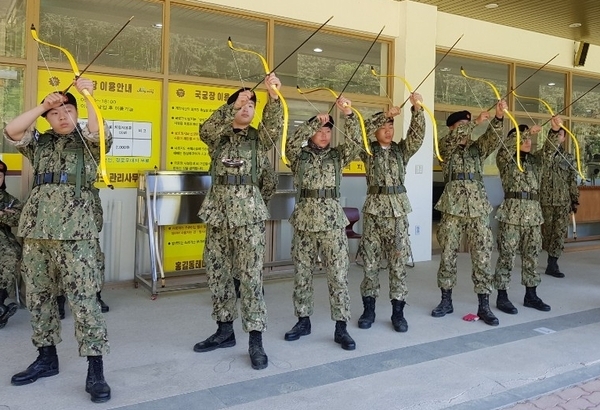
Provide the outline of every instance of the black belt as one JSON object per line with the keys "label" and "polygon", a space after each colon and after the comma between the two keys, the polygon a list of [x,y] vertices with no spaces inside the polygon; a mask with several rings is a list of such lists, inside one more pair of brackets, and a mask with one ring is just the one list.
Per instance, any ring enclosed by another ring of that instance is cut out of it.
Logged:
{"label": "black belt", "polygon": [[536,200],[540,200],[539,194],[528,192],[523,191],[521,192],[505,192],[504,197],[508,199],[508,198],[517,199]]}
{"label": "black belt", "polygon": [[252,177],[249,175],[220,175],[216,176],[216,180],[212,182],[217,185],[254,185],[252,181]]}
{"label": "black belt", "polygon": [[369,186],[368,189],[367,193],[370,194],[381,194],[388,195],[406,193],[406,188],[402,185],[398,185],[400,186]]}
{"label": "black belt", "polygon": [[339,198],[339,194],[336,188],[329,188],[325,189],[300,189],[300,198]]}
{"label": "black belt", "polygon": [[56,173],[50,172],[48,173],[42,173],[34,175],[33,184],[34,187],[39,185],[46,184],[76,184],[76,179],[77,179],[75,175],[64,172]]}
{"label": "black belt", "polygon": [[481,181],[482,177],[480,173],[455,173],[451,175],[450,176],[450,181],[461,180],[474,180]]}

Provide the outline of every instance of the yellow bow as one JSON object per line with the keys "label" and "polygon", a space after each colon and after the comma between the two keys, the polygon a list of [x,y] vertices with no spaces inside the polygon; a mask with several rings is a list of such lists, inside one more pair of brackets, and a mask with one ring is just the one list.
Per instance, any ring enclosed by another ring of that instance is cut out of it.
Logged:
{"label": "yellow bow", "polygon": [[[287,104],[284,98],[280,92],[275,85],[272,85],[272,88],[278,96],[281,101],[283,108],[283,112],[284,116],[283,121],[283,127],[281,147],[281,158],[284,163],[289,166],[289,161],[286,156],[286,147],[288,127],[289,117],[289,113]],[[230,36],[228,39],[228,45],[231,50],[240,52],[244,52],[256,55],[261,61],[266,74],[267,75],[271,74],[271,71],[265,58],[260,54],[252,50],[248,50],[234,47]]]}
{"label": "yellow bow", "polygon": [[[577,163],[577,170],[582,179],[585,180],[586,178],[582,171],[581,166],[580,154],[578,141],[576,137],[568,128],[561,124],[560,127],[569,135],[573,142],[575,146],[575,150]],[[553,117],[556,115],[552,109],[549,104],[542,99],[534,97],[529,97],[517,95],[513,89],[512,93],[516,98],[521,99],[525,99],[538,101],[543,104],[551,116]]]}
{"label": "yellow bow", "polygon": [[[97,117],[99,129],[100,161],[99,165],[101,177],[103,181],[109,188],[114,189],[114,187],[111,183],[107,173],[106,164],[106,144],[104,122],[102,114],[93,97],[85,88],[82,93],[93,109]],[[75,78],[79,78],[80,72],[77,64],[74,58],[69,51],[64,48],[41,40],[38,36],[34,25],[32,23],[31,30],[31,35],[36,42],[58,50],[65,54],[71,66],[72,70],[75,75]]]}
{"label": "yellow bow", "polygon": [[[424,103],[420,102],[420,106],[426,111],[432,122],[433,128],[433,133],[434,147],[436,156],[440,162],[444,162],[439,151],[438,138],[438,133],[437,124],[433,113]],[[401,80],[411,94],[414,93],[414,89],[412,87],[405,78],[395,75],[385,75],[377,74],[376,70],[371,65],[371,72],[375,77],[382,78],[397,78]]]}
{"label": "yellow bow", "polygon": [[[368,155],[372,156],[371,148],[369,142],[367,135],[363,117],[358,110],[351,106],[350,108],[358,117],[362,135],[364,147]],[[312,93],[318,91],[327,91],[331,93],[337,101],[339,96],[336,92],[328,88],[324,87],[320,87],[304,91],[297,86],[297,91],[301,94],[307,94]]]}
{"label": "yellow bow", "polygon": [[[518,169],[522,172],[524,172],[521,161],[520,154],[520,146],[521,136],[518,124],[515,119],[510,112],[506,108],[502,111],[508,116],[510,120],[513,124],[516,130],[517,139],[516,140],[516,159]],[[467,75],[462,66],[461,69],[461,73],[465,78],[485,83],[486,84],[491,87],[499,103],[502,98],[498,90],[493,83],[483,79],[471,77]]]}

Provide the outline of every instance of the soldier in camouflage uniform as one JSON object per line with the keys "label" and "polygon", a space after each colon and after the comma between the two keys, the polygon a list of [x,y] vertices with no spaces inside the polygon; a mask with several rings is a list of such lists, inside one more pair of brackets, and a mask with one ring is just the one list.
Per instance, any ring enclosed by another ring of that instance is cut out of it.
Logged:
{"label": "soldier in camouflage uniform", "polygon": [[344,136],[350,140],[334,148],[330,146],[333,118],[327,114],[320,114],[301,125],[287,143],[286,150],[294,174],[297,193],[295,208],[289,220],[294,229],[292,248],[292,257],[295,267],[295,277],[293,299],[295,311],[298,321],[289,332],[285,333],[285,340],[292,341],[311,333],[310,317],[314,309],[313,292],[313,271],[320,251],[322,255],[324,267],[326,271],[332,320],[336,321],[334,339],[344,350],[354,350],[356,345],[346,329],[350,314],[350,306],[347,275],[349,267],[348,250],[348,240],[344,230],[349,222],[339,202],[341,173],[343,168],[359,155],[362,145],[358,120],[352,112],[349,100],[341,96],[336,101],[337,106],[346,116]]}
{"label": "soldier in camouflage uniform", "polygon": [[554,153],[543,165],[541,179],[541,205],[544,222],[542,226],[542,249],[548,252],[547,267],[545,273],[560,279],[566,276],[560,270],[557,262],[564,248],[564,239],[568,232],[569,216],[571,212],[575,213],[579,204],[579,191],[577,185],[577,174],[574,156],[566,151],[562,145],[565,139],[565,132],[562,128],[559,132],[558,143],[554,148]]}
{"label": "soldier in camouflage uniform", "polygon": [[[101,201],[99,194],[99,189],[92,185],[91,190],[94,198],[93,207],[94,222],[99,233],[102,231],[103,225],[103,211]],[[105,256],[100,245],[99,238],[97,238],[98,243],[97,246],[98,253],[96,258],[98,265],[99,276],[98,281],[100,288],[98,289],[102,289],[105,278]],[[59,276],[59,281],[58,290],[60,294],[56,297],[59,315],[61,320],[65,318],[65,303],[66,299],[64,295],[63,285],[61,284]],[[101,299],[101,290],[99,290],[96,295],[101,308],[101,312],[105,313],[109,311],[109,306]]]}
{"label": "soldier in camouflage uniform", "polygon": [[379,276],[379,266],[382,255],[388,262],[390,291],[389,295],[392,305],[392,324],[396,332],[407,332],[408,325],[403,313],[407,293],[406,276],[406,264],[409,258],[410,244],[408,236],[408,221],[407,214],[412,211],[404,185],[407,162],[422,146],[425,133],[425,121],[420,102],[422,98],[418,93],[410,96],[412,106],[411,124],[406,138],[397,143],[393,141],[394,133],[394,117],[400,113],[400,107],[394,107],[386,113],[375,114],[366,124],[368,135],[374,134],[377,139],[370,144],[373,157],[362,151],[360,156],[365,165],[367,184],[367,196],[363,209],[364,218],[363,235],[358,249],[364,262],[364,277],[360,287],[364,310],[358,321],[359,328],[364,329],[370,328],[375,319],[375,304],[380,291]]}
{"label": "soldier in camouflage uniform", "polygon": [[492,209],[487,197],[483,181],[483,161],[499,147],[503,124],[503,120],[506,101],[501,101],[496,105],[495,115],[485,133],[476,140],[472,140],[472,130],[478,125],[489,119],[489,112],[483,112],[473,122],[468,111],[457,112],[450,115],[446,122],[450,133],[439,141],[440,153],[443,159],[441,166],[446,184],[442,195],[435,208],[443,213],[437,236],[442,249],[440,264],[437,276],[438,286],[441,290],[441,302],[432,312],[432,317],[441,317],[453,312],[452,299],[452,291],[457,279],[457,256],[462,232],[466,234],[472,262],[472,278],[479,301],[478,316],[488,325],[496,326],[500,323],[489,308],[489,295],[492,290],[492,275],[490,261],[492,250],[492,234],[489,225],[489,215]]}
{"label": "soldier in camouflage uniform", "polygon": [[4,328],[9,318],[15,314],[18,308],[17,303],[4,304],[7,298],[15,289],[15,282],[17,271],[19,261],[21,257],[21,246],[11,231],[11,227],[17,226],[21,212],[22,205],[18,200],[6,191],[5,177],[8,170],[6,164],[0,160],[0,244],[2,251],[0,254],[0,329]]}
{"label": "soldier in camouflage uniform", "polygon": [[[499,254],[496,264],[494,279],[494,284],[498,292],[496,307],[507,314],[517,314],[519,310],[509,301],[507,292],[510,282],[511,271],[514,265],[516,253],[520,252],[522,262],[521,271],[521,282],[526,288],[524,306],[534,308],[541,311],[550,311],[550,306],[544,303],[537,295],[536,290],[541,281],[540,276],[536,271],[541,244],[541,225],[543,221],[539,198],[539,175],[543,159],[554,152],[552,140],[556,138],[556,131],[552,132],[541,150],[531,154],[531,136],[538,133],[542,128],[536,125],[530,129],[525,125],[519,125],[521,135],[520,156],[523,172],[518,169],[516,158],[516,129],[510,130],[505,144],[501,146],[496,158],[504,192],[504,199],[497,212],[496,217],[499,221],[497,241]],[[552,126],[558,129],[557,123],[561,119],[555,116],[552,120]]]}
{"label": "soldier in camouflage uniform", "polygon": [[239,274],[240,282],[242,326],[245,332],[249,332],[249,354],[253,369],[265,369],[268,365],[268,358],[263,349],[262,334],[266,329],[267,313],[262,291],[263,283],[263,263],[265,248],[265,223],[269,215],[259,187],[259,178],[270,164],[267,154],[282,133],[283,115],[281,102],[272,87],[280,87],[281,83],[275,75],[271,74],[264,80],[270,95],[258,130],[249,125],[253,119],[256,97],[254,93],[244,88],[235,93],[200,126],[200,139],[208,145],[211,164],[212,185],[197,215],[207,224],[207,230],[204,257],[209,287],[212,293],[213,309],[212,316],[218,326],[217,332],[193,347],[195,352],[204,352],[236,345],[233,323],[237,316],[236,297],[234,286],[234,272]]}
{"label": "soldier in camouflage uniform", "polygon": [[[109,352],[106,324],[95,295],[99,288],[96,258],[98,233],[94,223],[92,206],[94,201],[91,187],[95,180],[100,153],[98,120],[91,104],[87,102],[88,124],[82,130],[77,123],[77,102],[73,94],[56,92],[47,96],[41,104],[17,117],[7,125],[4,131],[6,139],[30,160],[34,175],[33,187],[20,217],[18,235],[24,238],[22,268],[27,288],[27,305],[32,317],[33,343],[38,349],[40,355],[26,370],[13,376],[11,381],[12,385],[23,385],[35,382],[38,378],[56,375],[59,371],[56,346],[61,340],[60,331],[61,327],[56,302],[58,275],[62,281],[75,322],[75,335],[79,343],[79,354],[88,358],[88,371],[85,388],[93,402],[104,402],[110,399],[110,389],[103,376],[103,355]],[[47,119],[53,128],[41,134],[32,127],[39,115]],[[75,83],[77,90],[93,92],[92,80],[80,78]],[[107,151],[113,141],[109,133],[106,138]]]}

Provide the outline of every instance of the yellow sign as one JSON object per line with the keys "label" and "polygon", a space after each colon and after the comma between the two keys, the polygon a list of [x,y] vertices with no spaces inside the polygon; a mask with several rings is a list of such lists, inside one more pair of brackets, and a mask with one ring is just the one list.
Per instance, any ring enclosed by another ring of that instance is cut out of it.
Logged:
{"label": "yellow sign", "polygon": [[[226,102],[230,95],[234,93],[239,88],[234,88],[172,82],[169,85],[169,98],[167,132],[166,170],[183,171],[208,171],[210,164],[210,159],[207,147],[199,138],[199,126],[215,111]],[[262,110],[266,103],[268,97],[265,91],[257,91],[257,101],[256,114],[251,125],[257,127],[261,118]]]}
{"label": "yellow sign", "polygon": [[22,171],[23,156],[18,153],[0,153],[0,159],[5,163],[7,167],[10,172],[17,171]]}
{"label": "yellow sign", "polygon": [[[116,187],[136,187],[138,171],[149,170],[160,167],[161,93],[161,81],[140,79],[107,75],[86,74],[94,83],[94,97],[113,137],[113,144],[107,155],[107,169],[111,183]],[[73,72],[54,71],[50,73],[45,69],[38,69],[38,100],[40,101],[50,93],[66,89],[73,79]],[[82,126],[86,123],[87,109],[84,97],[71,87],[70,92],[77,98],[79,121]],[[41,117],[36,126],[41,130],[47,129],[49,124]]]}
{"label": "yellow sign", "polygon": [[364,163],[361,161],[352,161],[351,163],[346,166],[343,170],[343,174],[346,175],[363,175],[365,174],[365,170]]}
{"label": "yellow sign", "polygon": [[163,250],[164,268],[166,272],[181,271],[204,268],[203,254],[205,244],[206,228],[205,224],[189,224],[185,225],[173,225],[164,227]]}

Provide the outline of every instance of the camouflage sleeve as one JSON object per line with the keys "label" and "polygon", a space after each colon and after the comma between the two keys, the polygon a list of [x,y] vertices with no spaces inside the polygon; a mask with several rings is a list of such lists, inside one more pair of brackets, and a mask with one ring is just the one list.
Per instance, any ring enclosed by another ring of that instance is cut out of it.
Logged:
{"label": "camouflage sleeve", "polygon": [[[87,125],[81,130],[81,134],[83,138],[91,143],[92,149],[95,153],[96,159],[99,159],[100,153],[100,137],[99,132],[90,132]],[[107,153],[112,145],[113,139],[107,122],[104,122],[105,138],[105,147]]]}
{"label": "camouflage sleeve", "polygon": [[14,227],[18,226],[23,204],[16,198],[10,194],[6,193],[10,202],[8,203],[13,202],[10,209],[15,212],[8,212],[5,210],[0,211],[0,222],[9,226]]}
{"label": "camouflage sleeve", "polygon": [[483,160],[484,159],[491,155],[499,146],[503,131],[503,120],[499,120],[495,116],[491,121],[485,133],[480,137],[479,137],[475,143],[478,147]]}
{"label": "camouflage sleeve", "polygon": [[559,132],[554,130],[550,129],[547,137],[541,150],[541,155],[543,160],[551,160],[554,155],[557,151],[559,146]]}
{"label": "camouflage sleeve", "polygon": [[99,189],[92,185],[91,189],[93,197],[93,205],[92,210],[94,218],[94,222],[98,231],[101,232],[103,225],[103,211],[101,199],[99,195]]}
{"label": "camouflage sleeve", "polygon": [[218,147],[221,137],[226,131],[230,129],[235,115],[236,111],[233,107],[233,104],[224,104],[211,114],[209,118],[200,125],[199,132],[199,137],[208,147],[210,154]]}
{"label": "camouflage sleeve", "polygon": [[[512,159],[510,158],[515,155],[516,151],[514,152],[508,150],[508,147],[511,147],[510,142],[506,142],[505,146],[500,146],[500,147],[496,156],[496,164],[499,170],[501,175],[503,170]],[[516,144],[516,138],[515,141]]]}
{"label": "camouflage sleeve", "polygon": [[[378,113],[367,119],[364,124],[365,124],[366,133],[369,139],[370,140],[374,140],[376,131],[386,123],[387,119],[384,113]],[[363,162],[367,161],[368,154],[365,150],[361,150],[359,154],[360,158]]]}
{"label": "camouflage sleeve", "polygon": [[409,159],[420,149],[424,141],[425,131],[425,123],[424,110],[422,109],[415,111],[413,107],[411,107],[411,120],[406,138],[399,142],[405,164],[408,163]]}
{"label": "camouflage sleeve", "polygon": [[277,145],[280,138],[281,138],[283,129],[283,107],[280,99],[273,100],[270,97],[263,111],[262,120],[258,127],[261,148],[263,151],[267,151]]}
{"label": "camouflage sleeve", "polygon": [[286,155],[291,164],[291,169],[295,172],[302,148],[305,142],[315,134],[320,129],[321,125],[318,119],[316,118],[311,121],[307,121],[300,125],[292,136],[287,140],[286,147]]}
{"label": "camouflage sleeve", "polygon": [[4,131],[4,135],[6,142],[14,147],[23,155],[31,161],[33,160],[33,155],[37,140],[33,137],[39,132],[35,129],[31,129],[26,131],[20,141],[16,141],[12,140],[10,136]]}
{"label": "camouflage sleeve", "polygon": [[[579,204],[579,192],[577,182],[577,177],[578,173],[576,170],[576,165],[573,165],[569,174],[570,181],[569,182],[569,194],[572,205],[574,203]],[[575,158],[570,158],[572,159],[571,163],[575,162]]]}
{"label": "camouflage sleeve", "polygon": [[346,119],[344,129],[345,138],[349,140],[340,146],[341,162],[342,167],[344,167],[354,160],[357,159],[361,151],[365,149],[363,145],[362,134],[358,118],[355,114],[350,114]]}
{"label": "camouflage sleeve", "polygon": [[444,137],[439,141],[439,145],[440,153],[443,158],[449,157],[451,154],[457,147],[463,139],[470,139],[471,134],[476,125],[474,121],[468,122],[470,123],[460,125],[456,128],[452,130]]}
{"label": "camouflage sleeve", "polygon": [[259,189],[264,202],[268,204],[269,200],[272,198],[276,191],[278,182],[278,177],[271,163],[266,155],[262,156],[261,167],[261,172],[259,178]]}

